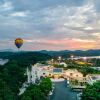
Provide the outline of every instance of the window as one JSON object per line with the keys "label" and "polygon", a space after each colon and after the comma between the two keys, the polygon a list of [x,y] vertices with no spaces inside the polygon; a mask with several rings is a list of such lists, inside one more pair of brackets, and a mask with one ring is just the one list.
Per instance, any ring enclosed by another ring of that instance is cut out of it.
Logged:
{"label": "window", "polygon": [[78,77],[78,75],[75,76]]}
{"label": "window", "polygon": [[70,76],[73,76],[73,73],[70,73]]}

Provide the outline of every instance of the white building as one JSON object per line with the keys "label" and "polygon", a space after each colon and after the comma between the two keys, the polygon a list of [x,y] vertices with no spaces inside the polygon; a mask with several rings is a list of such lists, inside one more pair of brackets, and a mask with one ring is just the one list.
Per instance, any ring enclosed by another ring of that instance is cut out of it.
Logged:
{"label": "white building", "polygon": [[91,74],[86,76],[87,83],[92,85],[94,82],[100,81],[100,74]]}
{"label": "white building", "polygon": [[96,70],[99,70],[100,72],[100,67],[90,67]]}
{"label": "white building", "polygon": [[27,73],[26,71],[27,77],[27,82],[30,83],[31,83],[31,77],[32,77],[31,73],[31,69],[27,68]]}
{"label": "white building", "polygon": [[81,79],[82,78],[83,80],[83,74],[79,72],[75,69],[62,70],[64,69],[62,68],[53,68],[53,67],[49,65],[45,65],[37,63],[38,64],[34,64],[36,65],[32,66],[30,70],[29,69],[28,67],[27,69],[28,83],[34,83],[37,81],[35,80],[40,80],[42,76],[43,77],[48,76],[54,78],[59,78],[63,77],[67,79],[72,78],[76,79],[75,78]]}
{"label": "white building", "polygon": [[78,71],[75,69],[69,69],[63,72],[63,73],[66,79],[67,78],[72,78],[70,77],[75,78],[79,78],[83,77],[83,74]]}
{"label": "white building", "polygon": [[40,80],[41,77],[48,76],[50,74],[51,70],[51,66],[49,65],[45,65],[37,63],[36,65],[35,63],[34,67],[33,65],[29,71],[29,68],[27,68],[27,72],[28,80],[27,79],[28,83],[35,83],[37,81],[35,80]]}
{"label": "white building", "polygon": [[38,70],[35,66],[33,67],[32,65],[31,69],[27,68],[27,78],[28,76],[27,82],[30,83],[35,83],[37,78],[37,70]]}
{"label": "white building", "polygon": [[67,64],[63,62],[61,62],[60,65],[64,65],[62,66],[67,67]]}

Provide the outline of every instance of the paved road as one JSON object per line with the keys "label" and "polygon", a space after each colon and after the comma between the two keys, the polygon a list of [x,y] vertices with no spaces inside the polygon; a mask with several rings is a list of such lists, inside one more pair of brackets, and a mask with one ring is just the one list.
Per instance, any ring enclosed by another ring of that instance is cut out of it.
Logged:
{"label": "paved road", "polygon": [[66,81],[61,81],[63,82],[57,82],[53,83],[55,84],[55,89],[54,93],[51,98],[51,100],[77,100],[76,95],[77,93],[76,92],[72,92],[66,85]]}

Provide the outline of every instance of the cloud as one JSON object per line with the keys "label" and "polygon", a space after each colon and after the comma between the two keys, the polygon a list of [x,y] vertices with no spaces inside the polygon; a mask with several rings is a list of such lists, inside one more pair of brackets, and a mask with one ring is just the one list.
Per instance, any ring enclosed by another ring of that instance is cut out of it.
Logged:
{"label": "cloud", "polygon": [[42,45],[43,46],[47,47],[48,44],[48,47],[52,47],[52,48],[54,51],[56,47],[60,47],[58,48],[62,47],[63,51],[66,47],[66,49],[73,49],[73,50],[81,48],[82,49],[96,48],[95,47],[96,41],[89,39],[91,40],[83,39],[85,40],[74,38],[70,39],[68,38],[64,38],[66,39],[52,40],[47,40],[49,39],[45,40],[43,39],[37,40],[25,39],[24,42],[29,44],[33,44],[41,47],[42,49]]}
{"label": "cloud", "polygon": [[26,17],[27,16],[27,12],[15,12],[11,14],[10,15],[10,16],[15,17]]}
{"label": "cloud", "polygon": [[0,10],[5,11],[12,10],[13,8],[12,2],[8,1],[4,2],[4,3],[0,5]]}
{"label": "cloud", "polygon": [[93,33],[92,35],[97,38],[100,38],[100,33]]}
{"label": "cloud", "polygon": [[75,41],[83,43],[91,43],[96,42],[94,40],[90,39],[72,39]]}
{"label": "cloud", "polygon": [[[100,32],[100,22],[99,5],[98,7],[96,6],[100,1],[96,0],[76,0],[78,1],[72,0],[42,0],[44,1],[38,0],[5,0],[5,2],[0,4],[0,39],[5,39],[3,40],[9,39],[13,40],[14,39],[18,37],[19,37],[23,38],[25,43],[23,47],[26,51],[27,47],[28,47],[33,50],[33,46],[35,50],[42,49],[59,49],[84,49],[99,48],[100,46],[99,34]],[[1,9],[2,8],[6,9],[5,10]]]}
{"label": "cloud", "polygon": [[63,26],[63,24],[66,28],[71,27],[75,28],[77,27],[79,28],[80,26],[83,30],[80,31],[85,31],[85,32],[89,30],[88,28],[90,27],[95,30],[96,30],[95,21],[97,21],[97,25],[98,24],[98,20],[100,19],[96,20],[97,19],[98,15],[97,15],[95,10],[94,8],[94,4],[90,2],[86,3],[85,5],[76,7],[77,6],[67,8],[69,7],[66,6],[58,6],[54,8],[50,8],[45,10],[44,13],[45,16],[46,14],[44,21],[47,23],[51,23],[57,25]]}

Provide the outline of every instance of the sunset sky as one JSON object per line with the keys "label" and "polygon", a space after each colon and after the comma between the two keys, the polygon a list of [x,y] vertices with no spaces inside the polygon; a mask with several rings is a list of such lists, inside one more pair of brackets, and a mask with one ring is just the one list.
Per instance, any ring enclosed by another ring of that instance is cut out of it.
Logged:
{"label": "sunset sky", "polygon": [[14,40],[19,37],[24,39],[24,44],[21,49],[24,50],[74,50],[78,49],[82,50],[93,49],[100,49],[100,0],[0,0],[0,50],[5,49],[12,49],[16,50],[16,48],[14,44]]}

